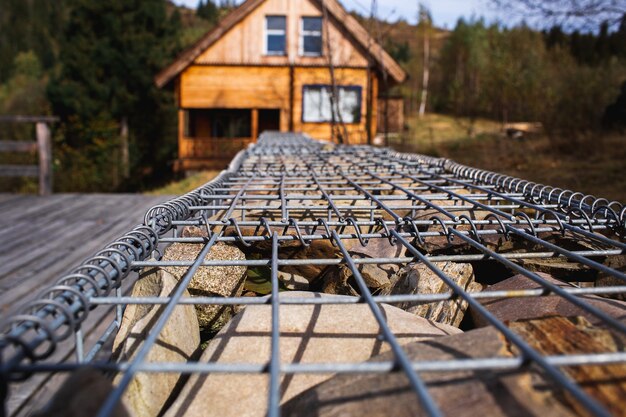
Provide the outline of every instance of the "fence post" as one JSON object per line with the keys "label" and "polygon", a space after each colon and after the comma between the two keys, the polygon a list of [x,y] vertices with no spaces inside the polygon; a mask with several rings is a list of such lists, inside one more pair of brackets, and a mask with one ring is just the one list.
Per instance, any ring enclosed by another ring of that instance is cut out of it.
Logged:
{"label": "fence post", "polygon": [[43,196],[52,194],[52,159],[51,136],[49,126],[44,122],[36,122],[36,131],[39,160],[39,194]]}

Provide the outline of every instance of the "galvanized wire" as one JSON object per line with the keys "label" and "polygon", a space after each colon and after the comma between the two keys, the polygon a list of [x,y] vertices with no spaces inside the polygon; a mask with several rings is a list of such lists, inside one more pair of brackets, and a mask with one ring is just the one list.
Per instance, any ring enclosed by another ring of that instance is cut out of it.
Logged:
{"label": "galvanized wire", "polygon": [[[258,143],[241,152],[215,180],[191,192],[147,211],[143,224],[111,244],[52,285],[38,300],[23,307],[19,313],[6,319],[0,329],[1,375],[4,381],[17,381],[39,372],[72,371],[86,365],[122,373],[121,381],[101,409],[99,416],[109,416],[137,372],[232,373],[269,373],[269,377],[268,415],[280,416],[280,377],[285,374],[316,373],[404,372],[427,414],[441,414],[419,373],[465,370],[516,369],[533,363],[595,416],[609,413],[558,368],[569,365],[625,363],[626,357],[623,352],[551,356],[543,356],[482,306],[480,299],[558,296],[596,317],[619,334],[626,333],[625,324],[590,305],[581,295],[626,294],[626,274],[605,264],[602,260],[626,254],[626,245],[622,241],[626,227],[626,208],[620,203],[461,165],[450,160],[365,146],[339,146],[312,140],[302,134],[263,134]],[[271,305],[271,354],[266,365],[206,363],[148,363],[144,362],[173,310],[178,305]],[[463,300],[522,352],[516,358],[488,358],[412,363],[383,318],[378,304],[408,302],[427,304],[451,299]],[[395,357],[394,362],[317,364],[280,363],[279,311],[282,305],[349,304],[367,303]],[[361,297],[351,299],[280,297],[277,273],[282,267],[301,265],[345,265],[355,278]],[[269,267],[271,274],[271,291],[268,297],[183,297],[183,293],[199,267],[232,266]],[[365,264],[405,264],[421,261],[450,289],[443,294],[372,295],[357,266]],[[500,291],[467,292],[435,265],[441,261],[466,262],[493,261],[536,282],[540,288],[512,292]],[[101,362],[97,354],[120,326],[123,307],[133,304],[165,305],[137,354],[128,362]],[[585,288],[556,286],[517,262],[535,259],[560,259],[618,279],[621,285]],[[131,279],[144,267],[180,266],[188,268],[174,294],[168,297],[132,297],[121,294],[121,282]],[[115,318],[91,349],[85,355],[80,327],[92,309],[110,304],[117,307]],[[221,242],[249,247],[262,242],[272,243],[269,259],[224,260],[203,260],[212,247]],[[304,248],[317,241],[330,241],[342,257],[287,259],[279,257],[281,245],[296,241]],[[355,257],[345,244],[349,240],[365,247],[374,239],[406,247],[407,255],[398,257]],[[197,258],[187,261],[163,261],[161,255],[164,246],[177,242],[204,245]],[[58,364],[46,362],[61,341],[75,336],[77,361]],[[424,245],[443,241],[465,244],[474,250],[466,253],[426,253]],[[485,239],[514,239],[527,245],[525,251],[499,252],[486,246]],[[568,249],[548,240],[553,235],[590,243],[584,249]],[[209,237],[180,237],[181,228],[198,225]]]}

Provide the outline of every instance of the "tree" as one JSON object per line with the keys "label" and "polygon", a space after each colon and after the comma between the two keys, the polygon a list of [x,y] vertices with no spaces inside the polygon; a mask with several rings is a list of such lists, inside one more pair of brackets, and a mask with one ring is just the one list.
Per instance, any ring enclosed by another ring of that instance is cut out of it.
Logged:
{"label": "tree", "polygon": [[216,23],[219,18],[219,9],[215,3],[211,0],[200,0],[196,9],[196,15],[212,23]]}
{"label": "tree", "polygon": [[615,101],[607,107],[604,113],[602,122],[604,127],[608,129],[618,129],[622,131],[626,130],[626,81],[622,84],[620,94]]}
{"label": "tree", "polygon": [[161,0],[111,0],[104,2],[96,2],[89,0],[73,0],[73,7],[64,31],[64,39],[60,56],[61,70],[51,78],[48,88],[48,96],[53,106],[54,113],[62,118],[63,142],[74,149],[119,141],[119,132],[127,120],[130,136],[130,145],[132,152],[131,164],[134,172],[145,172],[154,166],[163,166],[173,148],[165,139],[175,137],[168,126],[176,126],[172,121],[175,116],[171,95],[156,88],[152,78],[173,56],[178,47],[176,30],[178,26],[166,14],[165,3]]}
{"label": "tree", "polygon": [[52,68],[56,61],[59,47],[59,43],[62,33],[57,29],[64,23],[67,12],[67,0],[0,0],[0,82],[6,81],[12,74],[12,64],[19,53],[31,51],[35,54],[44,70]]}
{"label": "tree", "polygon": [[626,11],[626,0],[490,0],[496,7],[504,11],[509,15],[515,13],[521,16],[532,16],[536,18],[547,19],[554,23],[563,23],[573,26],[591,26],[596,27],[601,22],[605,20],[617,25]]}
{"label": "tree", "polygon": [[423,62],[422,85],[422,90],[419,109],[419,116],[423,117],[425,113],[427,104],[430,73],[430,42],[432,27],[432,18],[429,9],[423,4],[419,2],[418,19],[418,28],[421,28],[423,39]]}

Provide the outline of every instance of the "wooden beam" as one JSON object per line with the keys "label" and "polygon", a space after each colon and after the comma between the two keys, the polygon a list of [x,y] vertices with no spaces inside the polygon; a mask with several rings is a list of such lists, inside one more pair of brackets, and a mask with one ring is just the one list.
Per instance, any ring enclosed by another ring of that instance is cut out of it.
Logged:
{"label": "wooden beam", "polygon": [[293,63],[289,68],[289,131],[293,132],[294,130],[295,98],[295,82],[294,75],[295,69]]}
{"label": "wooden beam", "polygon": [[39,170],[38,166],[34,165],[0,165],[0,176],[5,177],[37,177],[39,174]]}
{"label": "wooden beam", "polygon": [[37,143],[39,155],[39,195],[48,195],[52,194],[52,158],[51,137],[50,130],[47,124],[43,122],[37,122],[36,127]]}
{"label": "wooden beam", "polygon": [[0,152],[37,152],[37,145],[35,142],[13,141],[0,141]]}
{"label": "wooden beam", "polygon": [[130,176],[130,167],[129,144],[129,131],[127,118],[123,117],[121,121],[120,128],[120,147],[121,155],[120,162],[121,164],[122,178],[127,180]]}
{"label": "wooden beam", "polygon": [[259,134],[259,110],[255,108],[256,109],[252,109],[251,120],[251,125],[252,137],[253,141],[257,141]]}
{"label": "wooden beam", "polygon": [[0,118],[0,122],[25,123],[37,123],[41,122],[46,123],[54,123],[59,121],[59,117],[49,116],[39,116],[17,115],[2,115]]}

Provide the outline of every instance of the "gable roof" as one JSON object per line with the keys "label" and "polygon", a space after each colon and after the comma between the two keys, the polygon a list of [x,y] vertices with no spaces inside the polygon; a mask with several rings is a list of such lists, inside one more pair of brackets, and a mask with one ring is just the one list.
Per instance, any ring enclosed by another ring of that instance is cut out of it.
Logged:
{"label": "gable roof", "polygon": [[[194,62],[196,58],[216,42],[227,32],[251,13],[266,0],[247,0],[230,13],[194,44],[179,55],[176,60],[157,74],[154,80],[158,87],[162,87],[167,84]],[[338,25],[342,26],[364,50],[368,52],[378,65],[390,75],[395,82],[400,83],[407,79],[407,74],[400,66],[370,35],[356,19],[345,10],[337,0],[311,0],[321,8],[323,2],[329,14],[336,20]]]}

